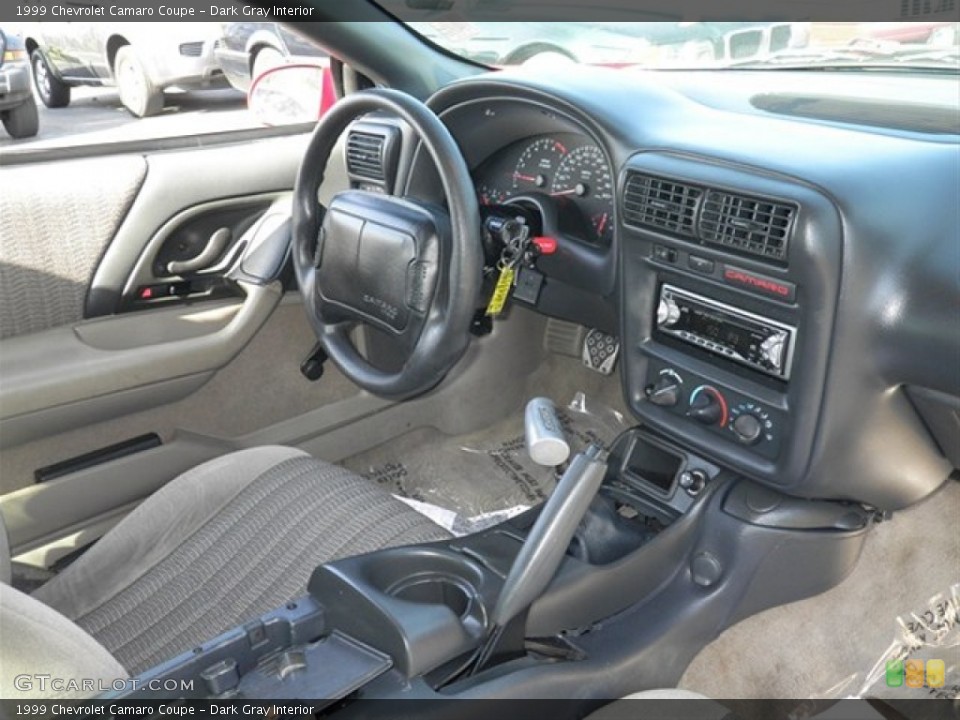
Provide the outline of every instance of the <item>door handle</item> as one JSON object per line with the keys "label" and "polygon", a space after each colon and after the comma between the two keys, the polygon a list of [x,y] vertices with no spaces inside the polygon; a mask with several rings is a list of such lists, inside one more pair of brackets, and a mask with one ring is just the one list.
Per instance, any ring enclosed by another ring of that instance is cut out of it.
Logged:
{"label": "door handle", "polygon": [[188,260],[180,261],[171,261],[167,266],[166,270],[171,275],[181,275],[197,272],[208,267],[222,255],[232,238],[232,232],[229,228],[223,227],[214,232],[210,237],[199,255]]}

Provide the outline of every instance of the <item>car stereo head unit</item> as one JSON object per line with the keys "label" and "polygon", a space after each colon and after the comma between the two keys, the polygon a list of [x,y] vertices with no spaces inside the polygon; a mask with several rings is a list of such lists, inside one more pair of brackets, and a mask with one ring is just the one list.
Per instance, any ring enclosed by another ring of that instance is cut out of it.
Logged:
{"label": "car stereo head unit", "polygon": [[658,331],[719,356],[766,374],[785,380],[790,376],[796,333],[796,328],[669,285],[661,286],[656,325]]}

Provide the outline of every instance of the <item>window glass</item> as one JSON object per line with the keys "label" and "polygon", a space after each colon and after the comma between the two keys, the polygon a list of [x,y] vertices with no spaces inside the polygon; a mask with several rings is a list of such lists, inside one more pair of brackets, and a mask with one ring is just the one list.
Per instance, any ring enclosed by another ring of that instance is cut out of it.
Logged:
{"label": "window glass", "polygon": [[[765,69],[796,67],[842,67],[846,69],[957,70],[960,23],[944,21],[866,23],[756,22],[485,22],[484,17],[509,17],[512,9],[521,14],[527,10],[522,3],[503,0],[493,3],[479,0],[471,6],[469,22],[414,21],[408,27],[441,47],[464,58],[493,67],[536,66],[559,68],[569,63],[599,65],[625,69],[702,69],[735,67]],[[386,0],[383,5],[407,19],[415,14],[409,7],[411,0]],[[536,6],[542,11],[549,2]]]}
{"label": "window glass", "polygon": [[[255,79],[282,65],[307,64],[325,68],[321,80],[329,85],[328,58],[324,51],[280,23],[158,22],[33,22],[0,24],[6,48],[0,70],[0,112],[6,132],[0,132],[0,151],[8,152],[172,138],[260,128],[271,123],[248,107],[248,94]],[[324,95],[328,105],[333,93]]]}

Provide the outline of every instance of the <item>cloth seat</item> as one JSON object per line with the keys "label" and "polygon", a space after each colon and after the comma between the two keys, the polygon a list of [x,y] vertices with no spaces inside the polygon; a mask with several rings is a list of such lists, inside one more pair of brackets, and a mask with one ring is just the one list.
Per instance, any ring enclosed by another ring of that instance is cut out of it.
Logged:
{"label": "cloth seat", "polygon": [[701,694],[678,688],[664,688],[647,690],[633,694],[611,703],[588,715],[586,720],[663,720],[667,718],[683,718],[683,720],[734,720],[734,715],[723,705]]}
{"label": "cloth seat", "polygon": [[[291,448],[263,447],[233,453],[203,464],[173,480],[138,507],[75,562],[29,597],[6,585],[10,577],[0,577],[0,634],[5,638],[0,656],[0,695],[10,697],[13,676],[26,672],[48,673],[51,666],[62,667],[73,657],[79,676],[88,677],[91,665],[109,676],[121,667],[132,676],[304,593],[311,571],[319,564],[392,546],[423,543],[449,538],[448,533],[370,481]],[[56,632],[37,635],[40,628],[65,627],[62,642]],[[9,568],[8,558],[0,560],[0,573]],[[77,650],[86,643],[86,657]],[[22,639],[8,645],[7,638]]]}

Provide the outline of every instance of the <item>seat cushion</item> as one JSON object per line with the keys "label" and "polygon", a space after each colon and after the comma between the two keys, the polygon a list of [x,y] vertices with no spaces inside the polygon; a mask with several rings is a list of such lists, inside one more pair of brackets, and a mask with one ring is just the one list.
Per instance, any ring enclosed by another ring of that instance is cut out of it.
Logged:
{"label": "seat cushion", "polygon": [[304,592],[312,569],[322,563],[387,547],[446,539],[450,535],[370,481],[290,448],[267,447],[238,452],[213,460],[175,479],[140,506],[71,566],[33,595],[70,618],[107,648],[134,675],[223,632],[273,609]]}
{"label": "seat cushion", "polygon": [[[128,678],[125,669],[96,641],[67,619],[49,607],[0,581],[0,694],[1,699],[79,699],[97,695],[101,687],[110,688],[116,680]],[[47,675],[45,682],[34,674]]]}
{"label": "seat cushion", "polygon": [[725,706],[700,694],[677,688],[667,688],[642,691],[613,702],[588,715],[586,720],[661,720],[667,717],[688,720],[732,720],[734,716]]}

